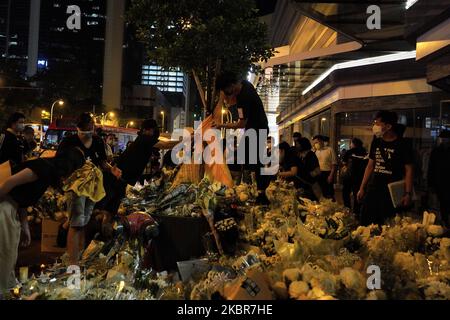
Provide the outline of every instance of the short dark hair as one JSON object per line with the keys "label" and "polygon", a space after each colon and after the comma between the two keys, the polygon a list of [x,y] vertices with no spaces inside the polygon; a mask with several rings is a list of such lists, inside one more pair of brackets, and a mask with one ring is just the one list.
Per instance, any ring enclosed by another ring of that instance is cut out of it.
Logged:
{"label": "short dark hair", "polygon": [[11,114],[6,123],[8,129],[9,128],[12,126],[12,124],[17,122],[21,119],[25,119],[26,118],[24,114],[20,112],[13,112],[15,113]]}
{"label": "short dark hair", "polygon": [[94,123],[93,118],[90,113],[86,112],[83,112],[79,117],[77,123],[77,128],[84,129],[89,125]]}
{"label": "short dark hair", "polygon": [[141,127],[142,130],[153,129],[158,128],[158,124],[157,124],[156,120],[152,119],[147,119],[142,122]]}
{"label": "short dark hair", "polygon": [[32,126],[27,125],[27,127],[26,125],[23,132],[24,134],[29,133],[34,133],[34,130]]}
{"label": "short dark hair", "polygon": [[230,86],[238,82],[239,80],[239,78],[235,73],[231,72],[224,72],[217,77],[216,82],[216,90],[224,90]]}
{"label": "short dark hair", "polygon": [[361,139],[357,138],[353,138],[351,141],[353,145],[357,148],[359,148],[363,147],[363,141]]}
{"label": "short dark hair", "polygon": [[322,140],[325,142],[329,142],[330,141],[330,137],[326,136],[322,136]]}
{"label": "short dark hair", "polygon": [[301,151],[308,151],[312,149],[312,146],[310,140],[304,137],[301,137],[298,142],[300,147]]}
{"label": "short dark hair", "polygon": [[323,136],[321,135],[315,135],[312,140],[318,140],[322,142],[323,142],[325,141]]}
{"label": "short dark hair", "polygon": [[293,138],[302,138],[302,134],[299,132],[294,132],[293,134]]}
{"label": "short dark hair", "polygon": [[375,117],[375,119],[380,119],[383,123],[393,125],[391,126],[395,126],[396,125],[398,121],[398,117],[397,113],[392,111],[386,110],[380,110],[382,111],[378,111]]}
{"label": "short dark hair", "polygon": [[278,147],[280,150],[289,151],[291,150],[291,146],[287,142],[283,141]]}

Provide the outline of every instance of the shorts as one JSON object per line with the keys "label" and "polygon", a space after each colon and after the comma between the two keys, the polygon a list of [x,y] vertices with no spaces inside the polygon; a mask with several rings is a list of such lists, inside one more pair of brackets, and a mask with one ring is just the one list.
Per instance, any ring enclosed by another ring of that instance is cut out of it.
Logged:
{"label": "shorts", "polygon": [[72,192],[71,191],[68,197],[68,208],[70,215],[70,227],[79,227],[77,228],[85,227],[89,223],[93,210],[94,210],[95,202],[88,198],[84,196],[79,196]]}
{"label": "shorts", "polygon": [[20,241],[21,226],[17,212],[17,206],[14,201],[6,199],[7,200],[0,201],[0,297],[6,290],[10,289],[16,285],[14,270],[18,254],[19,243]]}

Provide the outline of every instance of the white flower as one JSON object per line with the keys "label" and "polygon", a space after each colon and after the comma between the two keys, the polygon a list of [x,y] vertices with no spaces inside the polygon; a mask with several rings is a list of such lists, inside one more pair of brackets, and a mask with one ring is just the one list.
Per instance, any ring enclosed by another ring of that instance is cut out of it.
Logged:
{"label": "white flower", "polygon": [[297,299],[304,295],[307,295],[310,289],[308,283],[307,283],[303,281],[295,281],[291,283],[289,287],[289,296],[294,299]]}
{"label": "white flower", "polygon": [[340,278],[342,282],[347,289],[351,290],[356,293],[359,298],[361,298],[365,296],[366,288],[366,283],[364,278],[361,273],[349,267],[346,267],[340,271]]}

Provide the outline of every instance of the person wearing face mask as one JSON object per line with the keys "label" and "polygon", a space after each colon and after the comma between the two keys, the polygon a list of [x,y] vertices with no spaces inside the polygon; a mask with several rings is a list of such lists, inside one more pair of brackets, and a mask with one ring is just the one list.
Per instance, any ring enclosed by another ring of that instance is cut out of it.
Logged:
{"label": "person wearing face mask", "polygon": [[[0,181],[0,300],[3,292],[15,286],[14,267],[16,262],[19,244],[23,246],[28,246],[31,240],[30,231],[28,226],[26,208],[35,205],[50,185],[56,188],[61,187],[63,178],[66,178],[76,170],[82,167],[85,161],[84,156],[81,150],[77,148],[71,149],[67,149],[53,158],[39,159],[24,162],[11,168],[11,173]],[[22,235],[23,240],[20,241]]]}
{"label": "person wearing face mask", "polygon": [[23,135],[23,145],[24,147],[23,152],[25,159],[30,159],[33,155],[33,151],[36,149],[37,145],[35,138],[35,134],[34,130],[31,126],[27,126],[24,128]]}
{"label": "person wearing face mask", "polygon": [[[113,167],[108,163],[103,140],[98,135],[94,134],[95,130],[94,122],[92,116],[88,113],[84,113],[80,115],[77,125],[78,133],[63,139],[58,148],[57,154],[69,148],[78,148],[82,150],[87,160],[91,161],[94,165],[102,170],[104,174],[111,174],[118,180],[121,176],[121,170],[116,167]],[[71,216],[68,234],[67,248],[71,264],[77,264],[81,253],[84,249],[84,234],[85,228],[89,222],[96,203],[88,197],[79,195],[73,192],[68,192],[68,205]]]}
{"label": "person wearing face mask", "polygon": [[335,151],[330,147],[325,145],[324,139],[322,135],[318,135],[313,138],[315,153],[319,161],[320,168],[321,172],[319,179],[319,183],[325,198],[334,199],[334,182],[337,169],[337,159]]}
{"label": "person wearing face mask", "polygon": [[0,164],[10,160],[11,166],[22,163],[24,159],[23,149],[24,147],[19,135],[23,131],[25,127],[24,123],[25,121],[25,117],[23,113],[17,112],[11,115],[7,121],[6,129],[0,136]]}
{"label": "person wearing face mask", "polygon": [[450,196],[449,192],[450,170],[450,130],[445,130],[440,133],[438,146],[433,149],[430,156],[428,174],[428,184],[431,192],[436,194],[440,204],[440,209],[441,219],[446,226],[450,227],[449,215],[450,213]]}
{"label": "person wearing face mask", "polygon": [[413,181],[414,177],[413,168],[413,152],[405,140],[398,135],[397,125],[398,117],[396,113],[391,111],[380,111],[376,114],[373,127],[373,132],[375,136],[370,148],[369,159],[360,188],[357,195],[358,201],[362,202],[361,211],[361,224],[365,225],[376,224],[384,224],[386,219],[393,217],[399,210],[394,207],[389,191],[388,184],[399,181],[405,180],[404,194],[401,200],[401,205],[404,209],[410,207],[412,203]]}

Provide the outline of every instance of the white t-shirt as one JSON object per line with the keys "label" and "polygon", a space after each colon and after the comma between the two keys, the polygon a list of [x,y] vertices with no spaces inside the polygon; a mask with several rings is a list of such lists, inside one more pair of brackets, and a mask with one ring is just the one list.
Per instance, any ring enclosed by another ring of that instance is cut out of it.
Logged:
{"label": "white t-shirt", "polygon": [[337,158],[335,153],[333,149],[329,147],[323,147],[322,149],[314,151],[319,161],[320,169],[322,171],[331,171],[334,165],[337,165]]}

